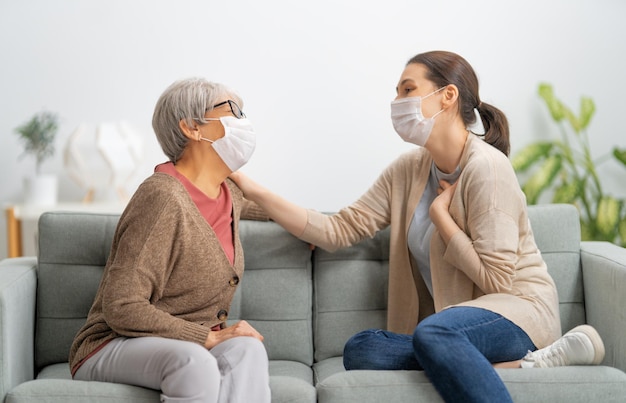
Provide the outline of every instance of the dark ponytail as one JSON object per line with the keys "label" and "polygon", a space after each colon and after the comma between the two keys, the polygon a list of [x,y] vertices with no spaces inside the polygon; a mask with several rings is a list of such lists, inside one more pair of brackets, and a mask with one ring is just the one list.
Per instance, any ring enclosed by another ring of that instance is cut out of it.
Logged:
{"label": "dark ponytail", "polygon": [[458,108],[464,124],[468,126],[476,122],[475,107],[478,111],[485,129],[485,134],[480,136],[489,144],[493,146],[508,156],[510,149],[508,121],[503,112],[493,106],[480,101],[478,86],[478,79],[471,65],[463,58],[455,53],[444,51],[431,51],[414,56],[407,64],[416,63],[424,65],[428,71],[427,78],[438,88],[453,84],[458,88],[459,94]]}
{"label": "dark ponytail", "polygon": [[498,149],[507,156],[509,156],[510,149],[509,132],[508,120],[503,112],[497,108],[487,103],[481,102],[477,108],[478,110],[485,129],[484,140],[491,145]]}

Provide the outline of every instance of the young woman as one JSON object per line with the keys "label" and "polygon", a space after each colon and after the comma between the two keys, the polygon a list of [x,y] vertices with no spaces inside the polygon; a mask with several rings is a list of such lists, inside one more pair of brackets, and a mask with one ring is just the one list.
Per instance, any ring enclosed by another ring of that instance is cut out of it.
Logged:
{"label": "young woman", "polygon": [[388,167],[360,199],[333,215],[326,215],[291,204],[239,174],[233,175],[247,198],[258,203],[272,218],[301,239],[330,251],[351,245],[387,227],[391,227],[389,271],[388,330],[367,330],[356,335],[345,345],[344,362],[346,369],[423,369],[444,400],[451,402],[504,402],[512,400],[492,364],[518,368],[528,351],[547,348],[526,356],[525,366],[545,366],[599,363],[603,357],[602,342],[595,331],[587,326],[577,328],[552,345],[561,335],[557,291],[534,240],[527,214],[525,198],[507,156],[509,152],[509,132],[506,118],[502,111],[480,100],[477,76],[465,59],[451,52],[436,51],[417,55],[408,62],[397,85],[397,96],[391,105],[391,117],[395,129],[402,139],[420,146],[400,157]]}
{"label": "young woman", "polygon": [[241,98],[224,86],[201,79],[189,79],[173,83],[161,96],[154,111],[153,127],[159,142],[169,161],[157,166],[154,173],[140,185],[120,218],[100,286],[85,324],[78,333],[71,348],[69,360],[73,378],[79,380],[125,383],[160,390],[162,402],[270,402],[268,358],[260,334],[244,320],[226,328],[229,307],[244,270],[243,254],[238,231],[239,218],[266,218],[257,207],[244,199],[241,191],[227,176],[247,162],[255,148],[255,134],[240,108]]}

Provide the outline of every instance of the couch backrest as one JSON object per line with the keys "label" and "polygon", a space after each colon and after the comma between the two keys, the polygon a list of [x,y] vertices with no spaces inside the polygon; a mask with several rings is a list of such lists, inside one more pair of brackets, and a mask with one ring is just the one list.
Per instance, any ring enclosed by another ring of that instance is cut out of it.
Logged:
{"label": "couch backrest", "polygon": [[37,295],[35,349],[35,364],[37,369],[50,364],[67,361],[70,346],[77,331],[83,325],[96,293],[109,252],[113,236],[120,215],[73,213],[60,213],[45,213],[40,217],[38,233],[39,246],[37,276]]}
{"label": "couch backrest", "polygon": [[[43,213],[39,221],[39,242],[35,363],[37,369],[50,364],[67,361],[69,349],[76,332],[83,325],[96,293],[109,252],[119,215],[66,212]],[[246,261],[246,271],[234,299],[229,316],[230,320],[246,319],[263,334],[270,359],[279,359],[299,361],[309,365],[313,361],[311,320],[312,310],[312,291],[311,252],[307,244],[296,239],[273,222],[240,221],[240,230]]]}
{"label": "couch backrest", "polygon": [[320,361],[327,358],[342,355],[344,345],[348,338],[360,331],[371,328],[386,328],[386,322],[388,287],[389,228],[376,234],[374,238],[365,240],[353,246],[330,253],[318,248],[314,252],[314,334],[315,360]]}
{"label": "couch backrest", "polygon": [[[386,328],[389,229],[377,233],[375,237],[348,248],[331,253],[316,248],[314,255],[314,340],[316,361],[342,354],[344,344],[350,336],[362,330],[370,328]],[[536,241],[555,281],[559,294],[562,329],[567,330],[585,321],[582,280],[580,264],[580,231],[578,211],[572,205],[539,205],[529,207],[529,217]]]}
{"label": "couch backrest", "polygon": [[241,284],[233,300],[229,316],[229,322],[244,319],[264,335],[264,342],[270,359],[297,361],[310,366],[313,362],[312,302],[313,289],[312,282],[312,253],[308,243],[303,242],[294,237],[274,222],[248,221],[241,220],[240,225],[240,235],[245,257],[245,271]]}
{"label": "couch backrest", "polygon": [[[263,334],[270,359],[298,361],[307,364],[341,354],[346,340],[364,328],[385,328],[387,297],[389,230],[381,231],[373,238],[331,254],[317,248],[312,254],[307,244],[296,239],[273,222],[241,221],[241,235],[246,261],[246,272],[230,310],[230,320],[247,319]],[[37,368],[67,360],[68,351],[75,334],[84,322],[99,284],[119,215],[86,213],[55,212],[42,215],[39,222],[39,249],[35,351]],[[580,230],[577,210],[569,205],[542,205],[529,207],[529,215],[536,240],[558,288],[563,329],[567,330],[585,321],[580,254]]]}
{"label": "couch backrest", "polygon": [[562,332],[565,332],[578,325],[586,322],[583,289],[583,279],[580,258],[580,250],[581,234],[579,213],[573,205],[564,204],[529,205],[528,212],[536,242],[548,267],[549,272],[555,281],[559,297]]}

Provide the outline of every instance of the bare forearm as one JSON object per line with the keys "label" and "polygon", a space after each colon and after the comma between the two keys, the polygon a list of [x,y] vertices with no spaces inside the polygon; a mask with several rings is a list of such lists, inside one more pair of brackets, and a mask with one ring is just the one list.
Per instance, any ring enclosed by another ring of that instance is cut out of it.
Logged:
{"label": "bare forearm", "polygon": [[307,223],[307,210],[287,200],[263,187],[241,173],[233,173],[231,177],[243,191],[246,198],[258,204],[268,215],[273,220],[282,226],[293,235],[297,237],[301,236]]}

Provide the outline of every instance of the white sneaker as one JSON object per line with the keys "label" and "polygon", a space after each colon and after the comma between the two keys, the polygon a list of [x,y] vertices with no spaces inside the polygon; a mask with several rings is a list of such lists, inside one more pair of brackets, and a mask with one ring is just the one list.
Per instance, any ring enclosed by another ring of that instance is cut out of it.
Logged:
{"label": "white sneaker", "polygon": [[543,368],[573,365],[597,365],[603,360],[605,353],[604,345],[600,336],[594,328],[588,325],[580,325],[569,331],[551,345],[539,350],[529,353],[522,359],[521,368]]}

